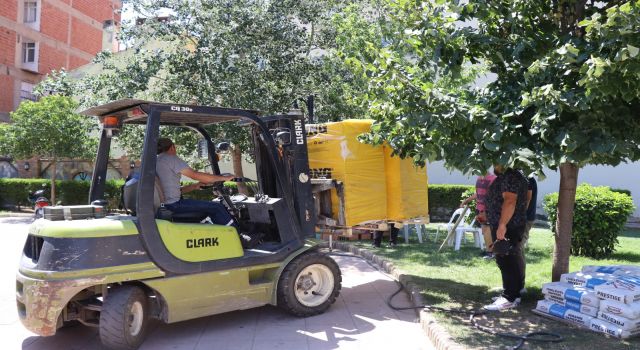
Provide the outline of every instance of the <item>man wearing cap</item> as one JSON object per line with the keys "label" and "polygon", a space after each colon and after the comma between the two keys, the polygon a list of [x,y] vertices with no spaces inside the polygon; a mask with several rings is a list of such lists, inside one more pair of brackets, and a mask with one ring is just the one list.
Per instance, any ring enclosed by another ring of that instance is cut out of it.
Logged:
{"label": "man wearing cap", "polygon": [[[158,142],[156,170],[164,196],[164,207],[174,213],[202,213],[207,215],[213,223],[221,225],[235,226],[235,222],[222,203],[217,202],[188,199],[183,199],[181,195],[188,192],[199,189],[202,185],[221,181],[226,181],[235,177],[233,176],[224,176],[195,171],[185,162],[177,156],[175,144],[168,138],[160,138]],[[180,182],[182,175],[200,182],[181,187]]]}

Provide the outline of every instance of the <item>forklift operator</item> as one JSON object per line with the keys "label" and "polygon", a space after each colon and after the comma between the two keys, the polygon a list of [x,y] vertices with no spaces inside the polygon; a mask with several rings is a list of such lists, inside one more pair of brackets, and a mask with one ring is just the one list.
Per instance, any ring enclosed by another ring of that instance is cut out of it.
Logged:
{"label": "forklift operator", "polygon": [[[207,215],[214,224],[233,226],[237,226],[233,218],[226,209],[223,204],[217,202],[188,199],[183,199],[181,194],[200,189],[203,185],[215,182],[226,181],[235,177],[233,176],[224,176],[195,171],[176,154],[176,147],[170,138],[160,138],[158,142],[157,155],[156,171],[164,197],[164,207],[172,212],[177,214],[184,213],[202,213]],[[181,187],[180,180],[182,175],[198,181],[197,183]]]}

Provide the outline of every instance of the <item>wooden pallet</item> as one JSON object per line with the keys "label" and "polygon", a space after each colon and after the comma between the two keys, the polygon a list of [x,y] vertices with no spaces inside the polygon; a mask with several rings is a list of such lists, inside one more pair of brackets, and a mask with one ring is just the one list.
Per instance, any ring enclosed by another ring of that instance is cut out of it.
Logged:
{"label": "wooden pallet", "polygon": [[370,234],[374,231],[388,232],[390,227],[386,221],[378,221],[374,222],[370,222],[364,223],[354,226],[344,226],[334,225],[318,224],[316,232],[323,234],[324,233],[335,234],[339,236],[345,236],[350,237],[355,235]]}
{"label": "wooden pallet", "polygon": [[390,220],[386,221],[390,224],[392,224],[397,228],[402,228],[406,225],[425,225],[430,223],[430,221],[429,216],[420,216],[422,217],[417,217],[413,218],[398,220]]}

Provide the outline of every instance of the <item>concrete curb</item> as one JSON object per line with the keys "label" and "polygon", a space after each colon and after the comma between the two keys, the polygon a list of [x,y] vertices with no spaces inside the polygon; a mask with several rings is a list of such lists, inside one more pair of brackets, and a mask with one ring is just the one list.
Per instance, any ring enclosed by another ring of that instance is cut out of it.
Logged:
{"label": "concrete curb", "polygon": [[[425,304],[424,303],[419,287],[413,282],[411,276],[406,274],[402,271],[394,266],[392,262],[376,255],[372,251],[357,247],[351,244],[337,241],[333,241],[333,249],[351,253],[362,257],[376,265],[400,282],[408,293],[413,305],[417,307]],[[466,348],[454,342],[444,327],[439,324],[431,313],[421,309],[419,314],[420,322],[422,328],[437,350],[462,350]],[[321,246],[328,248],[330,243],[324,241]]]}

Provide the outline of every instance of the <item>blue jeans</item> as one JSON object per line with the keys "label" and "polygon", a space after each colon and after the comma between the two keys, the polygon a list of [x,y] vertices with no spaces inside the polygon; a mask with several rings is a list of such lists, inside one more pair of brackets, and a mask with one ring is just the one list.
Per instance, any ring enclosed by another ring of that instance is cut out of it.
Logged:
{"label": "blue jeans", "polygon": [[164,207],[172,212],[177,214],[186,213],[201,213],[204,215],[209,216],[211,220],[214,224],[225,225],[235,225],[235,222],[232,217],[228,212],[224,205],[218,202],[189,199],[180,199],[180,200],[169,204],[165,204]]}

